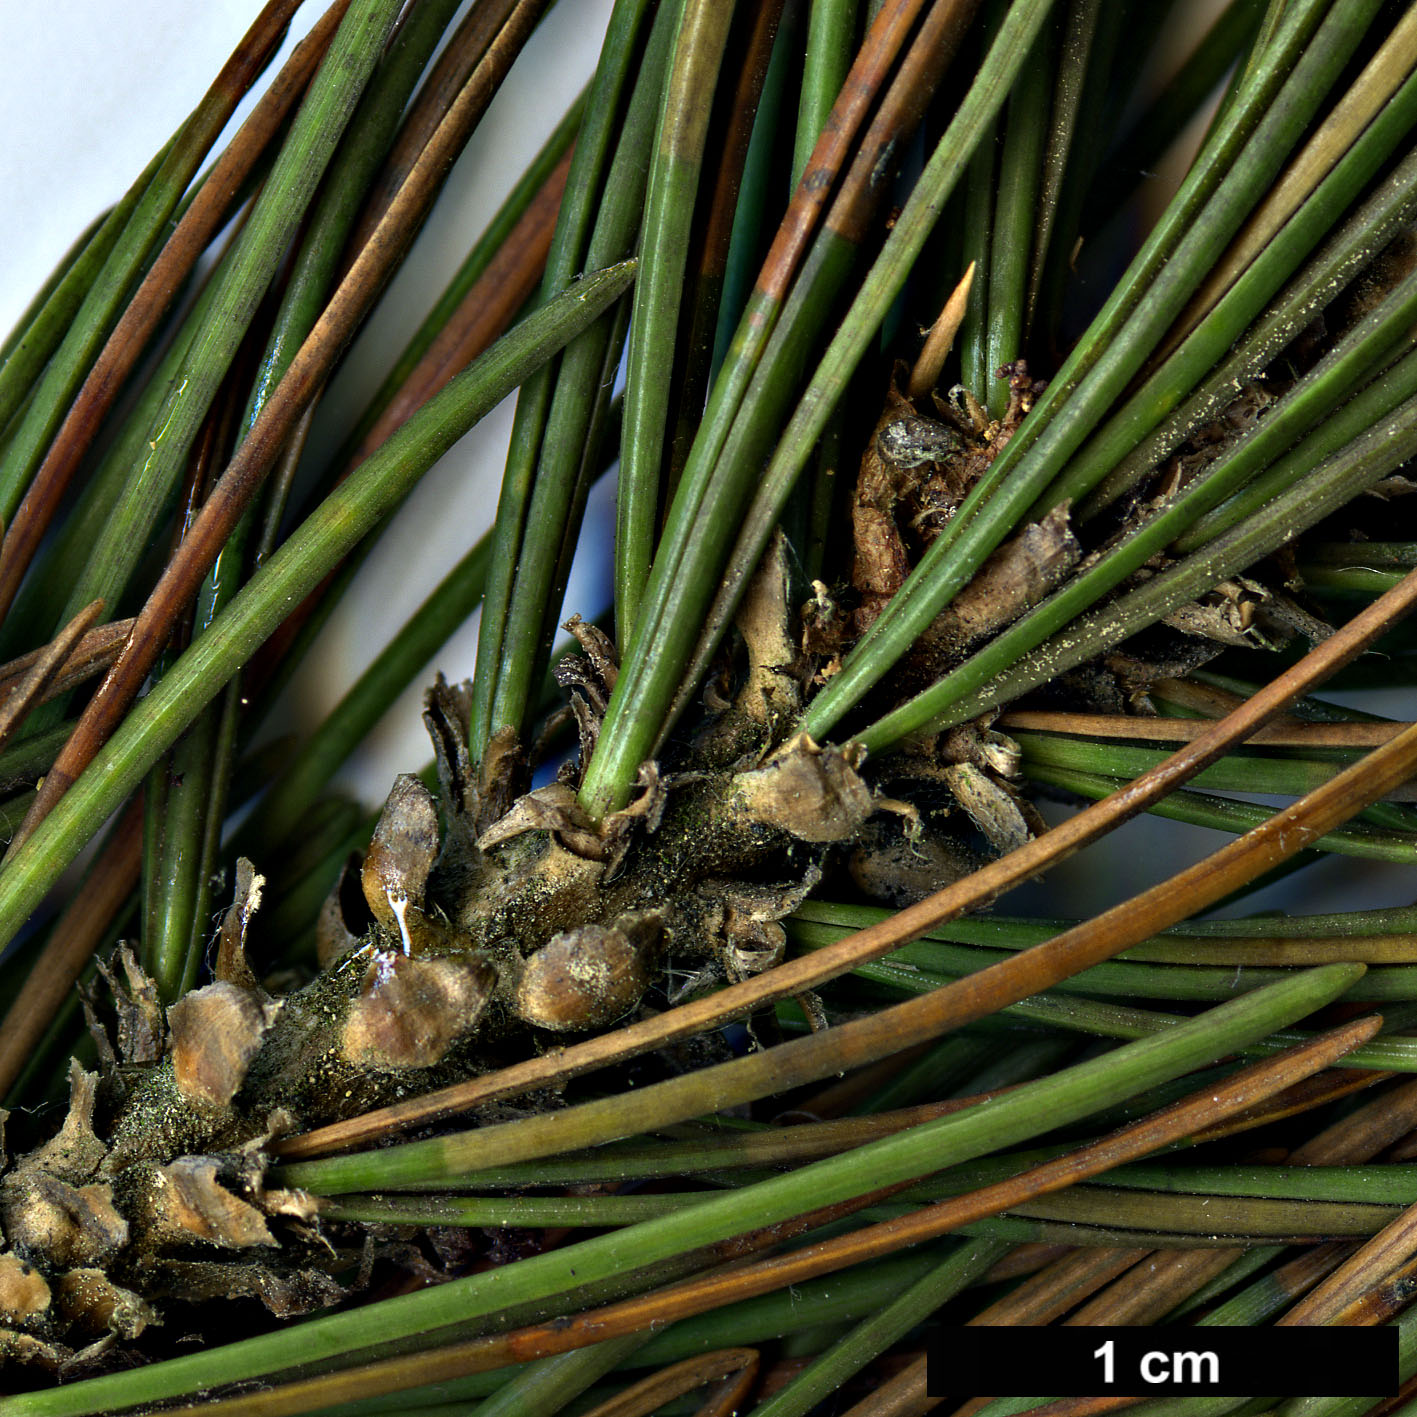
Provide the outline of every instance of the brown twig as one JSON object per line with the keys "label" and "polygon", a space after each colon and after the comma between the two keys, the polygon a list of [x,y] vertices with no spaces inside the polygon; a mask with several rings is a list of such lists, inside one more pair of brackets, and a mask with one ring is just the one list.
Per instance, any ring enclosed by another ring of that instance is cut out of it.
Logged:
{"label": "brown twig", "polygon": [[[716,1027],[847,972],[994,898],[1069,856],[1137,814],[1194,775],[1353,658],[1417,602],[1417,573],[1413,573],[1242,705],[1149,772],[1031,842],[885,921],[705,998],[559,1052],[276,1143],[276,1151],[289,1158],[313,1156],[347,1147],[414,1123],[423,1123],[590,1071]],[[1154,929],[1124,941],[1110,933],[1131,911],[1130,904],[1078,929],[1095,942],[1076,954],[1077,930],[954,984],[964,1011],[955,1017],[976,1017],[1040,990],[1147,937]],[[1284,844],[1310,810],[1303,805],[1322,795],[1337,814],[1323,818],[1337,822],[1352,814],[1344,797],[1354,781],[1347,772],[1256,829],[1267,843],[1243,865],[1260,840],[1251,832],[1218,853],[1236,887],[1268,867],[1271,847]],[[1210,868],[1205,862],[1149,894],[1168,925],[1204,906],[1201,898],[1186,895]],[[1216,877],[1205,900],[1217,899],[1231,888]]]}
{"label": "brown twig", "polygon": [[857,1109],[874,1093],[893,1079],[902,1070],[909,1067],[930,1050],[931,1044],[922,1044],[831,1082],[793,1106],[793,1113],[823,1119],[840,1116]]}
{"label": "brown twig", "polygon": [[710,1395],[701,1406],[695,1417],[736,1417],[745,1410],[748,1396],[757,1378],[759,1362],[755,1361],[751,1367],[746,1366],[736,1374],[730,1374],[719,1381],[718,1391]]}
{"label": "brown twig", "polygon": [[1405,1411],[1412,1402],[1417,1399],[1417,1373],[1399,1385],[1396,1393],[1379,1401],[1368,1409],[1363,1417],[1390,1417],[1394,1414]]}
{"label": "brown twig", "polygon": [[[1229,690],[1184,678],[1156,680],[1151,687],[1154,696],[1195,711],[1202,717],[1215,718],[1224,717],[1245,700],[1244,696]],[[1291,725],[1304,721],[1291,715],[1276,716],[1273,722]]]}
{"label": "brown twig", "polygon": [[[350,0],[337,0],[296,48],[213,168],[131,300],[85,380],[30,485],[0,546],[0,619],[6,614],[80,461],[173,298],[228,215],[230,204],[303,92],[328,47]],[[284,0],[268,6],[227,67],[241,62],[239,71],[228,78],[232,107],[251,82],[273,39],[278,39],[300,0]]]}

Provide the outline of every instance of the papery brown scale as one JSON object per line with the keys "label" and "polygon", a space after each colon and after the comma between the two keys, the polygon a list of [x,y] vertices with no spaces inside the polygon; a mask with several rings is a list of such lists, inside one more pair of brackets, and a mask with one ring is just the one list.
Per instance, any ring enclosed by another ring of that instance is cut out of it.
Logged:
{"label": "papery brown scale", "polygon": [[221,981],[187,994],[168,1010],[174,1078],[179,1092],[190,1101],[220,1106],[228,1104],[239,1090],[250,1065],[261,1048],[263,1038],[281,1009],[281,1003]]}
{"label": "papery brown scale", "polygon": [[351,899],[349,892],[354,891],[353,901],[362,913],[363,905],[359,903],[363,888],[357,883],[358,857],[353,855],[343,867],[339,877],[322,905],[314,927],[317,960],[323,970],[359,945],[359,934],[352,928],[350,919]]}
{"label": "papery brown scale", "polygon": [[375,955],[365,973],[361,993],[350,1008],[341,1036],[342,1055],[352,1063],[384,1068],[423,1068],[439,1063],[456,1041],[475,1028],[492,995],[497,976],[496,968],[481,955],[424,959],[381,953]]}
{"label": "papery brown scale", "polygon": [[134,1220],[144,1243],[156,1247],[180,1247],[197,1241],[229,1249],[277,1245],[260,1211],[224,1186],[218,1178],[221,1163],[212,1156],[188,1156],[148,1170],[146,1188]]}
{"label": "papery brown scale", "polygon": [[251,919],[260,906],[266,878],[257,874],[251,862],[242,856],[236,866],[233,902],[224,915],[218,934],[216,960],[213,973],[216,979],[250,989],[256,986],[257,981],[246,955],[246,941]]}
{"label": "papery brown scale", "polygon": [[362,881],[365,898],[376,920],[382,925],[403,931],[397,907],[405,901],[416,907],[421,906],[429,873],[437,858],[440,845],[437,810],[431,794],[416,776],[400,773],[385,804],[364,862]]}
{"label": "papery brown scale", "polygon": [[603,1026],[622,1016],[638,1002],[650,980],[654,956],[662,934],[662,921],[657,911],[621,917],[611,926],[588,925],[554,935],[527,963],[516,990],[515,1007],[520,1017],[538,1027],[559,1031],[569,1031]]}
{"label": "papery brown scale", "polygon": [[11,1180],[4,1190],[4,1232],[13,1244],[59,1267],[99,1264],[117,1253],[129,1240],[129,1224],[114,1206],[112,1186],[105,1182],[76,1187],[42,1173]]}
{"label": "papery brown scale", "polygon": [[85,1181],[93,1175],[107,1154],[107,1148],[94,1132],[93,1123],[98,1078],[72,1059],[70,1067],[70,1107],[60,1131],[40,1148],[17,1162],[12,1179],[26,1175],[43,1173],[74,1183]]}
{"label": "papery brown scale", "polygon": [[10,1326],[24,1325],[44,1316],[49,1310],[52,1298],[50,1288],[43,1276],[31,1265],[14,1253],[0,1254],[0,1325]]}
{"label": "papery brown scale", "polygon": [[849,749],[821,748],[806,735],[801,733],[760,769],[736,777],[732,805],[748,819],[786,832],[802,841],[820,843],[845,840],[853,835],[877,807],[870,789],[856,770],[860,758]]}
{"label": "papery brown scale", "polygon": [[60,1277],[57,1284],[58,1303],[66,1319],[92,1334],[112,1333],[123,1339],[135,1339],[148,1327],[161,1321],[157,1312],[136,1293],[113,1282],[102,1270],[95,1268],[70,1269]]}

